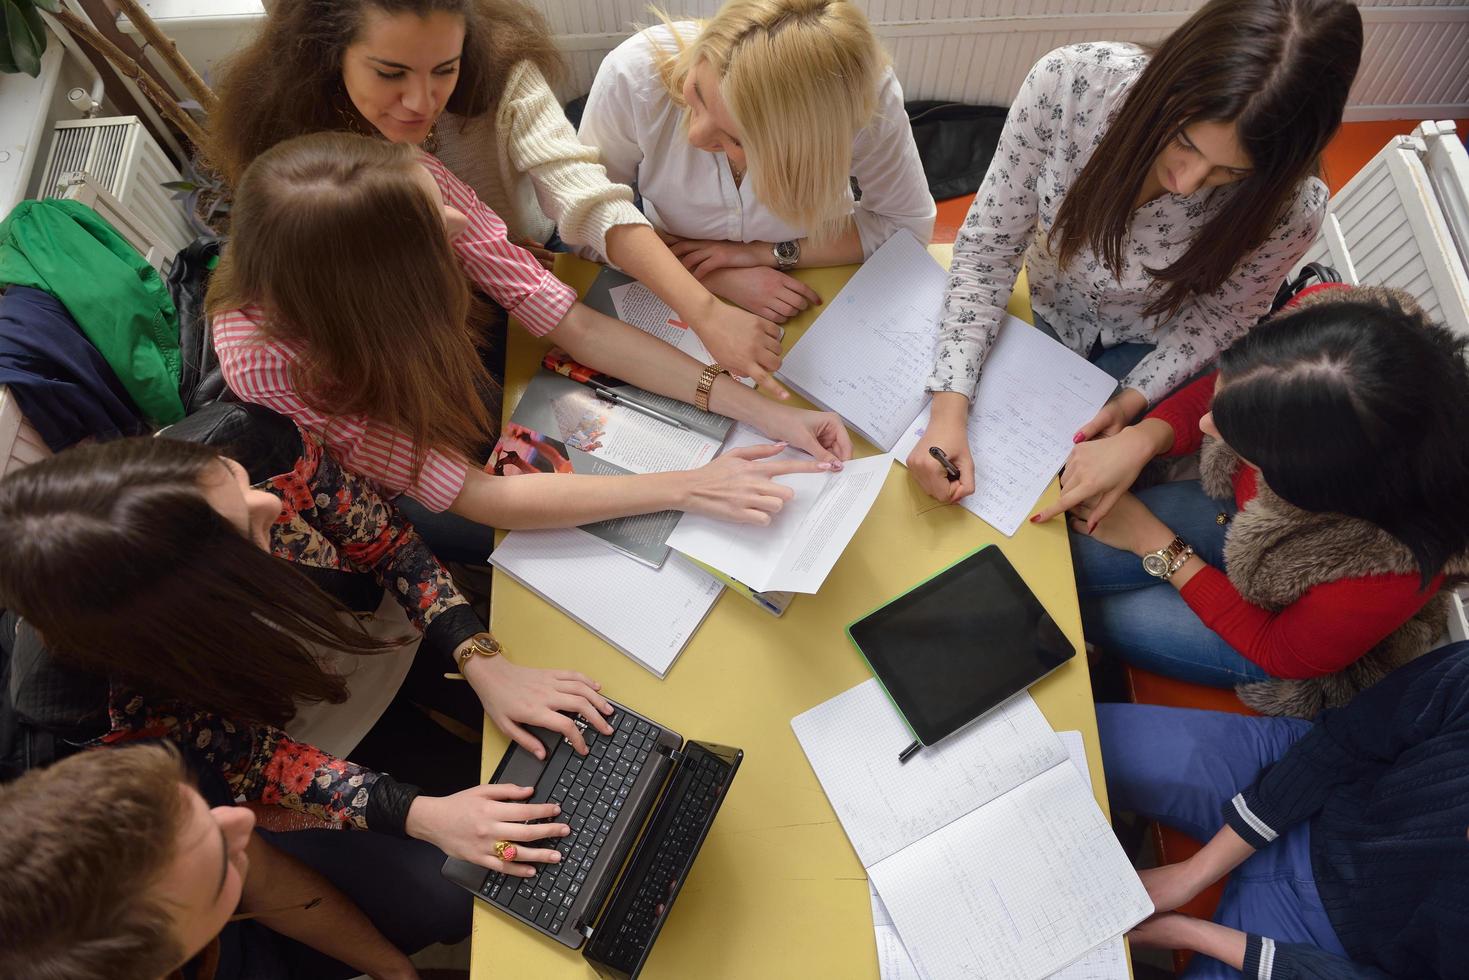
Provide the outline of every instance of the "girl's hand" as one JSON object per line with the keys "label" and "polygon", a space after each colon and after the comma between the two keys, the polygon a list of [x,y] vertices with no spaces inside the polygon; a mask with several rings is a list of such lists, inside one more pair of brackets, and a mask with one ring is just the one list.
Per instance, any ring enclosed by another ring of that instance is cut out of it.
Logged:
{"label": "girl's hand", "polygon": [[1189,862],[1184,861],[1138,872],[1157,914],[1174,911],[1197,896],[1210,882],[1197,880],[1199,876],[1195,874]]}
{"label": "girl's hand", "polygon": [[1161,522],[1134,494],[1124,493],[1117,498],[1105,519],[1096,518],[1093,506],[1085,502],[1072,507],[1071,528],[1077,532],[1086,534],[1109,546],[1141,556],[1163,549],[1174,539],[1174,532]]}
{"label": "girl's hand", "polygon": [[1106,403],[1093,419],[1084,425],[1075,436],[1075,442],[1079,443],[1093,438],[1111,436],[1116,434],[1147,408],[1147,400],[1140,391],[1132,388],[1125,388]]}
{"label": "girl's hand", "polygon": [[[566,823],[527,823],[558,816],[561,808],[555,804],[528,804],[514,801],[524,800],[533,794],[534,788],[501,783],[473,787],[446,797],[419,797],[411,804],[405,825],[408,835],[436,845],[448,855],[509,875],[529,877],[536,873],[532,863],[558,863],[561,855],[555,850],[518,846],[525,842],[566,836],[571,831]],[[513,858],[501,859],[495,855],[495,844],[502,840],[517,844]]]}
{"label": "girl's hand", "polygon": [[720,269],[749,268],[772,265],[774,261],[772,246],[761,243],[753,243],[679,238],[665,233],[659,233],[673,253],[696,278],[703,279],[706,275]]}
{"label": "girl's hand", "polygon": [[[908,457],[907,465],[910,472],[925,492],[935,499],[947,503],[955,502],[973,493],[975,488],[974,468],[967,440],[967,426],[968,400],[961,394],[939,392],[934,394],[928,427]],[[941,449],[960,472],[960,480],[950,482],[946,471],[930,451],[931,446]]]}
{"label": "girl's hand", "polygon": [[819,295],[803,282],[783,272],[767,267],[722,269],[708,274],[702,281],[704,286],[716,295],[777,324],[783,323],[813,305],[822,303]]}
{"label": "girl's hand", "polygon": [[754,378],[761,389],[781,399],[789,398],[788,392],[773,376],[782,364],[781,328],[774,323],[745,309],[721,302],[711,295],[708,311],[696,320],[690,321],[692,327],[716,363],[728,368],[737,376]]}
{"label": "girl's hand", "polygon": [[527,251],[545,268],[549,271],[554,270],[555,253],[547,249],[543,245],[534,242],[529,239],[523,239],[515,244]]}
{"label": "girl's hand", "polygon": [[787,474],[825,471],[833,469],[836,464],[814,460],[772,460],[768,458],[784,450],[786,443],[742,447],[731,450],[702,467],[686,472],[687,484],[680,509],[738,523],[768,525],[773,517],[795,493],[791,488],[774,482],[774,477]]}
{"label": "girl's hand", "polygon": [[1057,502],[1031,517],[1033,523],[1046,522],[1061,513],[1091,501],[1092,525],[1105,518],[1120,496],[1131,487],[1144,467],[1156,454],[1155,444],[1136,426],[1129,426],[1110,438],[1102,438],[1074,445],[1060,477],[1061,491]]}
{"label": "girl's hand", "polygon": [[614,732],[603,716],[612,714],[612,705],[598,693],[600,685],[584,675],[573,671],[537,669],[515,665],[502,655],[488,658],[476,655],[464,662],[464,676],[474,689],[487,713],[497,728],[538,759],[546,758],[542,741],[520,726],[533,725],[560,733],[580,755],[588,752],[582,733],[567,712],[576,713],[605,736]]}
{"label": "girl's hand", "polygon": [[836,413],[803,409],[771,402],[754,425],[768,437],[774,438],[808,453],[819,461],[833,464],[832,469],[841,469],[841,462],[852,458],[852,443],[845,425]]}

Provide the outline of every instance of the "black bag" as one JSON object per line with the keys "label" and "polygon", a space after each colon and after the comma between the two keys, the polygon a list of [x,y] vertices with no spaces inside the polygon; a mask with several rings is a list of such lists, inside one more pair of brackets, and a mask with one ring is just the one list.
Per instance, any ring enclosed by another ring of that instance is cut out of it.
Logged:
{"label": "black bag", "polygon": [[1339,283],[1344,282],[1339,273],[1332,267],[1315,262],[1306,264],[1295,278],[1283,281],[1272,302],[1270,314],[1274,314],[1305,289],[1312,285],[1324,283]]}
{"label": "black bag", "polygon": [[12,612],[0,613],[0,784],[17,778],[32,769],[40,768],[80,751],[84,745],[107,732],[107,681],[57,662],[41,645],[39,635]]}
{"label": "black bag", "polygon": [[931,194],[937,200],[973,195],[978,189],[991,163],[1008,111],[1004,107],[979,106],[933,100],[910,101],[905,105]]}

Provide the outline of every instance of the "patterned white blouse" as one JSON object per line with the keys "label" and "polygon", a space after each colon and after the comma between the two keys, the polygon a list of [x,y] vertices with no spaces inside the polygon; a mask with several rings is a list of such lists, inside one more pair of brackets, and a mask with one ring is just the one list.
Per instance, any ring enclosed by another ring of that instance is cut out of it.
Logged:
{"label": "patterned white blouse", "polygon": [[1026,266],[1033,308],[1075,352],[1086,354],[1098,338],[1106,348],[1128,341],[1157,344],[1122,382],[1154,403],[1194,374],[1265,314],[1281,281],[1314,239],[1325,213],[1329,192],[1316,177],[1307,178],[1266,241],[1242,258],[1229,278],[1213,293],[1194,297],[1172,318],[1144,317],[1142,311],[1156,295],[1148,268],[1165,268],[1185,254],[1195,233],[1230,199],[1233,187],[1205,188],[1188,197],[1166,194],[1134,211],[1121,278],[1114,278],[1098,256],[1087,249],[1062,269],[1046,243],[1063,200],[1147,63],[1145,51],[1133,44],[1102,42],[1071,45],[1048,53],[1032,68],[1012,106],[991,165],[956,241],[929,391],[959,391],[972,398],[1023,259]]}

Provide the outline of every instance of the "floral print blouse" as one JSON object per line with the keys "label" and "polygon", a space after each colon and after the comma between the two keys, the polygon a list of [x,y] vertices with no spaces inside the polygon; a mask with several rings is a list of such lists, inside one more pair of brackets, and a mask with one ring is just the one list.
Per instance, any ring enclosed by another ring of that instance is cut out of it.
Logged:
{"label": "floral print blouse", "polygon": [[1315,237],[1325,213],[1329,193],[1322,180],[1307,178],[1266,240],[1240,260],[1230,278],[1211,294],[1196,296],[1171,318],[1143,317],[1142,311],[1156,296],[1148,268],[1165,268],[1185,254],[1195,233],[1230,200],[1232,187],[1204,188],[1189,197],[1166,194],[1134,212],[1122,277],[1116,279],[1097,256],[1088,249],[1062,269],[1046,243],[1062,202],[1148,61],[1143,49],[1127,43],[1099,42],[1065,46],[1046,55],[1032,68],[1012,106],[991,165],[956,240],[929,391],[960,391],[972,400],[984,360],[992,346],[1023,259],[1027,272],[1033,308],[1075,352],[1086,354],[1099,339],[1104,348],[1131,341],[1157,345],[1121,382],[1155,402],[1195,374],[1267,312],[1278,286]]}
{"label": "floral print blouse", "polygon": [[[411,622],[425,634],[420,655],[451,656],[455,647],[484,628],[437,559],[407,521],[368,480],[344,470],[315,437],[303,434],[303,453],[292,470],[257,485],[281,497],[284,507],[271,532],[272,553],[291,562],[325,568],[372,573],[402,606]],[[274,812],[256,807],[262,826],[275,830],[326,827],[368,829],[368,800],[376,783],[385,776],[290,738],[282,729],[262,724],[243,724],[173,701],[149,697],[113,682],[109,711],[112,730],[100,740],[105,743],[165,738],[177,743],[195,760],[224,776],[236,801],[283,808]]]}

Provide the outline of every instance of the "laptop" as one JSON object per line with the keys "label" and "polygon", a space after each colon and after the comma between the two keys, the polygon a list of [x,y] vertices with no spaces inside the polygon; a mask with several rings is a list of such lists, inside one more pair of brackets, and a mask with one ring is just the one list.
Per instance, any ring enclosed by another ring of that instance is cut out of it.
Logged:
{"label": "laptop", "polygon": [[555,849],[563,855],[560,864],[535,865],[538,873],[530,878],[507,876],[455,858],[446,859],[443,874],[501,912],[573,949],[585,946],[584,956],[600,976],[628,980],[638,975],[724,799],[744,755],[740,749],[699,741],[686,741],[678,733],[614,702],[610,736],[602,735],[580,718],[574,719],[590,750],[581,757],[558,732],[527,726],[547,749],[544,763],[512,742],[490,781],[535,786],[528,803],[559,802],[562,815],[541,822],[565,822],[572,832],[567,837],[528,842],[525,846]]}

